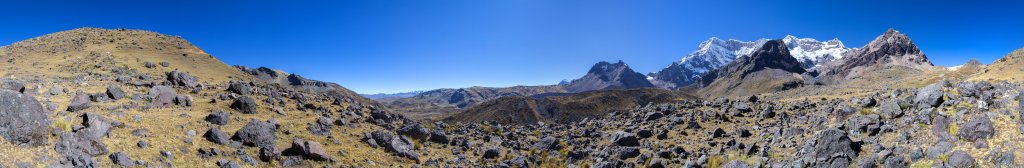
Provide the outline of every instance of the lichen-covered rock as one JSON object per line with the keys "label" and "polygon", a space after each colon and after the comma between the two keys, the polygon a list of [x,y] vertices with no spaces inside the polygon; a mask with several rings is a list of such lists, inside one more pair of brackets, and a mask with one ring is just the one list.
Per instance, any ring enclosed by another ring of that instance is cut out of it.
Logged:
{"label": "lichen-covered rock", "polygon": [[49,121],[50,112],[44,110],[40,103],[33,97],[9,90],[0,90],[0,120],[0,135],[8,141],[18,145],[39,146],[46,144],[50,133]]}
{"label": "lichen-covered rock", "polygon": [[276,132],[277,130],[276,125],[270,122],[252,120],[240,129],[233,135],[232,139],[241,142],[245,145],[256,147],[270,147],[275,145],[276,139]]}
{"label": "lichen-covered rock", "polygon": [[248,96],[242,96],[238,98],[231,104],[231,108],[245,114],[253,114],[257,113],[257,108],[258,106],[254,100]]}

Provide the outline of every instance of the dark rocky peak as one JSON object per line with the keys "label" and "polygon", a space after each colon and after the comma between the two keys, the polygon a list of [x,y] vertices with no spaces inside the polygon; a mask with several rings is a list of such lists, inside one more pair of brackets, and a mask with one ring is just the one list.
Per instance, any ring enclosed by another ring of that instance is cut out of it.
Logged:
{"label": "dark rocky peak", "polygon": [[566,85],[566,89],[571,92],[581,92],[594,90],[617,89],[626,89],[648,87],[654,87],[654,85],[649,82],[643,74],[637,73],[630,68],[621,60],[615,63],[611,63],[603,61],[597,63],[589,70],[587,74],[580,78],[573,81]]}
{"label": "dark rocky peak", "polygon": [[802,73],[806,71],[800,66],[800,62],[790,55],[789,50],[782,40],[770,40],[762,45],[759,49],[755,50],[752,54],[739,58],[736,62],[736,65],[744,69],[743,74],[768,68],[785,70],[791,72],[798,73]]}
{"label": "dark rocky peak", "polygon": [[923,55],[920,50],[911,40],[907,35],[895,30],[895,29],[890,28],[882,35],[878,37],[865,46],[862,50],[866,50],[868,52],[881,52],[878,54],[893,55],[921,55],[923,58]]}

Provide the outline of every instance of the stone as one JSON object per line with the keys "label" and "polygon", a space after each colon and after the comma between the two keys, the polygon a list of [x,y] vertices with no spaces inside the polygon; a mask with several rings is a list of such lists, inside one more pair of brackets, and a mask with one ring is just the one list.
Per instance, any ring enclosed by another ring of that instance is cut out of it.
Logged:
{"label": "stone", "polygon": [[0,117],[0,132],[0,136],[13,144],[33,146],[41,146],[46,144],[50,135],[50,125],[49,120],[50,112],[44,110],[40,103],[33,97],[9,90],[0,90]]}
{"label": "stone", "polygon": [[198,82],[197,78],[193,76],[186,72],[175,70],[174,71],[168,72],[166,73],[168,82],[175,86],[179,86],[190,89],[194,88],[198,86]]}
{"label": "stone", "polygon": [[747,168],[752,167],[739,160],[733,160],[729,162],[721,167],[722,168]]}
{"label": "stone", "polygon": [[113,164],[122,166],[123,167],[131,167],[135,166],[134,162],[128,155],[121,152],[116,152],[108,156],[111,160]]}
{"label": "stone", "polygon": [[890,119],[899,117],[903,115],[903,111],[898,102],[896,101],[883,101],[880,105],[878,109],[880,116],[884,118]]}
{"label": "stone", "polygon": [[147,61],[145,62],[144,63],[144,67],[149,68],[155,68],[157,65],[156,64],[152,62]]}
{"label": "stone", "polygon": [[233,135],[232,140],[236,140],[243,143],[243,145],[251,146],[256,147],[267,147],[274,146],[276,141],[276,125],[270,122],[252,120],[240,129]]}
{"label": "stone", "polygon": [[540,150],[540,151],[547,150],[558,150],[562,148],[561,144],[559,144],[559,140],[556,138],[550,136],[546,136],[532,145],[533,149]]}
{"label": "stone", "polygon": [[259,151],[259,159],[265,162],[269,162],[275,160],[277,160],[280,156],[281,155],[280,151],[278,151],[276,147],[270,146],[272,147],[261,147]]}
{"label": "stone", "polygon": [[832,128],[834,129],[828,129],[823,131],[814,138],[813,155],[817,162],[814,164],[818,166],[834,167],[836,166],[845,167],[857,156],[857,152],[851,139],[847,135],[845,131]]}
{"label": "stone", "polygon": [[402,127],[398,130],[398,134],[408,136],[414,139],[420,140],[424,140],[427,139],[430,134],[428,130],[418,123],[414,123],[412,124],[408,124]]}
{"label": "stone", "polygon": [[205,121],[218,125],[226,125],[229,123],[231,114],[226,112],[218,111],[220,112],[214,112],[205,117]]}
{"label": "stone", "polygon": [[943,93],[942,86],[939,82],[934,84],[931,84],[925,87],[918,90],[914,99],[915,104],[920,108],[927,107],[936,107],[943,102]]}
{"label": "stone", "polygon": [[91,107],[91,101],[90,96],[86,93],[82,91],[78,90],[80,91],[77,91],[74,97],[72,98],[67,110],[68,111],[74,112],[78,112],[86,109],[90,107]]}
{"label": "stone", "polygon": [[169,67],[170,65],[170,63],[165,61],[163,61],[159,63],[160,66],[165,67]]}
{"label": "stone", "polygon": [[245,114],[255,114],[257,111],[258,106],[255,101],[251,98],[247,96],[242,96],[238,98],[229,106],[233,109]]}
{"label": "stone", "polygon": [[117,100],[125,98],[126,96],[125,92],[122,89],[119,85],[108,85],[106,92],[106,93],[109,98],[113,100]]}
{"label": "stone", "polygon": [[977,166],[975,159],[969,154],[963,151],[953,151],[952,153],[948,158],[947,166],[953,168],[972,168]]}
{"label": "stone", "polygon": [[615,145],[622,146],[639,146],[639,140],[634,134],[622,131],[617,131],[611,135],[610,139]]}
{"label": "stone", "polygon": [[647,121],[651,121],[659,119],[665,116],[660,112],[648,112],[645,116],[645,120]]}
{"label": "stone", "polygon": [[24,84],[21,81],[8,79],[3,79],[5,80],[0,80],[0,90],[8,90],[24,94],[26,88]]}
{"label": "stone", "polygon": [[495,148],[491,147],[493,148],[489,148],[484,152],[483,157],[485,159],[492,159],[496,158],[500,156],[501,152],[500,148]]}
{"label": "stone", "polygon": [[450,139],[443,129],[437,128],[439,129],[434,129],[431,133],[429,140],[436,143],[444,144],[448,144],[450,141]]}
{"label": "stone", "polygon": [[331,160],[329,156],[326,152],[321,144],[317,142],[303,140],[303,139],[296,138],[293,142],[290,150],[301,154],[307,158],[318,161],[324,161]]}
{"label": "stone", "polygon": [[324,136],[330,136],[331,134],[330,130],[333,125],[332,120],[326,117],[320,117],[316,122],[312,123],[311,122],[307,128],[307,130],[311,133],[315,135]]}
{"label": "stone", "polygon": [[252,93],[252,88],[248,83],[240,82],[232,82],[229,84],[228,91],[229,91],[233,93],[244,95],[248,95]]}
{"label": "stone", "polygon": [[174,104],[174,100],[176,99],[178,95],[175,89],[168,86],[159,85],[161,86],[154,86],[148,91],[147,97],[151,99],[150,106],[155,107],[166,107]]}
{"label": "stone", "polygon": [[204,132],[204,137],[208,140],[215,143],[223,145],[226,145],[230,143],[230,138],[227,134],[216,127],[214,127],[209,129],[205,134]]}
{"label": "stone", "polygon": [[961,138],[971,141],[975,141],[979,139],[986,139],[990,138],[994,135],[995,131],[992,121],[988,118],[983,116],[977,116],[970,121],[961,126],[957,135]]}
{"label": "stone", "polygon": [[876,135],[880,130],[881,124],[879,115],[875,114],[871,114],[867,115],[863,115],[854,117],[848,120],[847,125],[847,129],[849,133],[853,136],[859,136],[863,134],[868,135]]}
{"label": "stone", "polygon": [[397,155],[400,157],[405,157],[416,161],[420,161],[419,155],[413,151],[414,146],[412,141],[407,138],[403,136],[399,136],[382,130],[371,132],[368,136],[368,140],[366,140],[368,143],[373,142],[371,145],[375,144],[381,147],[383,147],[388,151]]}

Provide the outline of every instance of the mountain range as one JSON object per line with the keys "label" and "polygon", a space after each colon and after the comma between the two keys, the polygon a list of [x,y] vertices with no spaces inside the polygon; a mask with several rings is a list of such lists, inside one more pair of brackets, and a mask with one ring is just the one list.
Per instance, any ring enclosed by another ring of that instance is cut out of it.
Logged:
{"label": "mountain range", "polygon": [[[660,71],[648,74],[650,80],[655,81],[654,83],[661,83],[660,87],[670,89],[689,85],[697,81],[703,74],[723,66],[735,60],[741,56],[750,54],[770,39],[761,39],[754,41],[743,41],[731,39],[727,40],[723,40],[716,37],[713,37],[701,43],[695,51],[684,57],[679,61],[673,63]],[[840,59],[847,53],[855,49],[847,48],[839,39],[834,39],[822,42],[811,38],[798,38],[792,35],[788,35],[782,40],[790,51],[791,55],[801,63],[800,66],[809,70],[813,70],[818,67],[834,60]]]}
{"label": "mountain range", "polygon": [[1021,167],[1021,133],[1024,96],[1021,92],[1024,79],[1024,49],[1016,50],[987,66],[974,59],[957,68],[936,68],[907,35],[890,29],[863,47],[839,55],[815,56],[811,65],[802,46],[797,38],[765,40],[740,47],[746,52],[702,74],[689,84],[673,90],[660,88],[622,62],[597,62],[582,77],[558,85],[437,89],[398,99],[370,100],[339,85],[267,67],[229,66],[182,38],[143,30],[82,28],[35,37],[0,48],[0,134],[0,167],[473,167]]}

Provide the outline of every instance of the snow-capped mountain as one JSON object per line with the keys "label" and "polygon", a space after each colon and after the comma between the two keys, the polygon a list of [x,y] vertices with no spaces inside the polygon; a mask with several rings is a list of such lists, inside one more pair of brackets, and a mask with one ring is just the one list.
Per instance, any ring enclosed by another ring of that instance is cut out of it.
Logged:
{"label": "snow-capped mountain", "polygon": [[[674,88],[688,85],[693,83],[705,73],[723,66],[735,60],[739,57],[750,54],[769,39],[764,38],[754,41],[743,41],[731,39],[725,40],[713,37],[699,44],[697,49],[680,60],[665,68],[658,72],[649,74],[649,79],[660,87],[667,88]],[[788,35],[783,40],[793,57],[797,59],[805,69],[814,69],[818,66],[823,64],[840,58],[852,49],[844,47],[842,42],[837,39],[822,42],[811,38],[798,38],[794,36]]]}
{"label": "snow-capped mountain", "polygon": [[847,53],[851,51],[851,48],[846,48],[842,42],[837,39],[821,42],[811,38],[798,38],[788,34],[783,40],[784,42],[790,50],[791,55],[798,60],[803,68],[808,69],[814,69],[818,66],[822,65],[827,62],[840,59]]}

